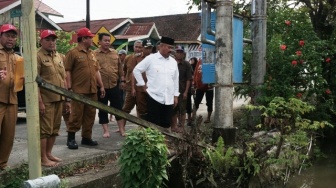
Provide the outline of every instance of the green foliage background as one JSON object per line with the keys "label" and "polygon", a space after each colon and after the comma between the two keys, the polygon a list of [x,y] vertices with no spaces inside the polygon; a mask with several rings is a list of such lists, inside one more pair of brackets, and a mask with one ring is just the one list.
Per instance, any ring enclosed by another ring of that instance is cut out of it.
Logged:
{"label": "green foliage background", "polygon": [[56,42],[57,47],[57,51],[60,53],[65,54],[71,49],[76,46],[76,43],[74,43],[70,44],[70,40],[71,42],[73,32],[56,31],[58,38]]}
{"label": "green foliage background", "polygon": [[[282,97],[286,99],[295,97],[316,107],[316,110],[306,115],[311,119],[319,121],[325,120],[331,122],[335,119],[335,109],[334,104],[336,89],[336,84],[335,47],[335,33],[333,32],[328,36],[319,32],[317,26],[312,24],[312,16],[308,7],[295,1],[291,4],[286,1],[277,0],[279,1],[267,1],[267,31],[266,35],[267,39],[266,56],[266,74],[264,78],[264,84],[260,87],[256,89],[262,90],[262,97],[258,98],[257,102],[262,105],[266,105],[275,97]],[[235,87],[236,95],[251,96],[255,88],[250,86],[251,54],[251,46],[247,46],[244,50],[244,78],[246,85]],[[250,8],[250,4],[246,4],[246,1],[235,1],[236,12],[246,15]],[[250,20],[245,19],[244,32],[245,38],[250,38]],[[280,48],[283,45],[287,48],[284,50]],[[304,41],[304,45],[300,45],[300,41]]]}

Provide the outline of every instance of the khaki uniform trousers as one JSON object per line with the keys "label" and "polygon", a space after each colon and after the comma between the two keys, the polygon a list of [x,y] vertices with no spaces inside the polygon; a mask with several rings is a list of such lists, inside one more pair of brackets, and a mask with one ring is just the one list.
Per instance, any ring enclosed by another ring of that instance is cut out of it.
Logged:
{"label": "khaki uniform trousers", "polygon": [[135,106],[136,104],[136,97],[133,96],[131,91],[127,90],[126,89],[126,94],[124,104],[122,110],[127,113],[130,113]]}
{"label": "khaki uniform trousers", "polygon": [[62,112],[63,104],[62,100],[57,102],[45,103],[45,109],[46,111],[44,115],[40,115],[40,137],[41,139],[45,138],[49,138],[53,136],[57,136],[59,135],[59,131],[61,124]]}
{"label": "khaki uniform trousers", "polygon": [[[92,139],[92,128],[95,120],[96,112],[96,108],[90,106],[73,100],[71,102],[71,112],[69,120],[68,131],[69,132],[78,132],[82,127],[82,132],[81,134],[82,138]],[[91,94],[81,94],[93,100],[97,101],[97,96],[96,92]]]}
{"label": "khaki uniform trousers", "polygon": [[17,112],[18,108],[17,104],[8,104],[0,103],[0,169],[2,169],[6,167],[13,145],[15,133],[15,129],[17,118]]}
{"label": "khaki uniform trousers", "polygon": [[140,116],[143,116],[147,114],[147,95],[149,95],[145,92],[141,91],[136,91],[136,102],[137,110]]}

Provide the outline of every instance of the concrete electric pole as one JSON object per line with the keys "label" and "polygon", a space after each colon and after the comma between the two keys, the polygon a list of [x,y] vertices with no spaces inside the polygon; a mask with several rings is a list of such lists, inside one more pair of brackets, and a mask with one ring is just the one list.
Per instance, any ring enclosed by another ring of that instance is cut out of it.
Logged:
{"label": "concrete electric pole", "polygon": [[36,38],[35,9],[34,4],[35,0],[22,0],[22,4],[23,25],[22,29],[23,37],[23,47],[24,57],[25,83],[26,109],[27,128],[28,140],[28,154],[29,176],[30,179],[40,178],[42,174],[41,165],[40,138],[39,116],[38,95],[38,87],[35,81],[37,74],[37,61]]}
{"label": "concrete electric pole", "polygon": [[[252,51],[251,74],[251,85],[254,89],[251,98],[251,102],[254,106],[258,104],[257,100],[261,95],[260,86],[264,85],[264,78],[266,71],[266,28],[267,24],[266,11],[267,3],[266,5],[266,0],[252,0],[251,17],[252,15],[252,26],[251,30],[252,36]],[[260,112],[256,110],[252,112],[249,123],[251,125],[257,124],[260,118]]]}
{"label": "concrete electric pole", "polygon": [[214,125],[213,138],[213,142],[216,142],[219,136],[223,137],[225,144],[233,144],[235,141],[235,133],[236,128],[233,127],[233,82],[232,78],[233,64],[233,32],[233,0],[216,0],[216,33],[215,37],[216,45],[216,81],[217,81],[215,89],[215,112],[214,118],[215,120]]}

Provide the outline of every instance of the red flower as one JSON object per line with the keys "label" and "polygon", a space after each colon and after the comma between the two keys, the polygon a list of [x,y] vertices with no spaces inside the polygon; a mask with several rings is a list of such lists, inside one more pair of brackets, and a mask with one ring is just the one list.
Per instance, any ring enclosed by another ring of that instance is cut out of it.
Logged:
{"label": "red flower", "polygon": [[285,20],[285,24],[289,26],[291,25],[291,22],[289,20]]}
{"label": "red flower", "polygon": [[329,57],[325,59],[326,63],[330,63],[331,61],[331,57],[330,59]]}
{"label": "red flower", "polygon": [[304,63],[304,60],[300,60],[299,63],[302,64]]}
{"label": "red flower", "polygon": [[299,44],[301,47],[304,46],[305,43],[304,40],[300,40],[299,43]]}
{"label": "red flower", "polygon": [[297,65],[297,61],[295,60],[294,60],[291,62],[292,66],[296,66]]}
{"label": "red flower", "polygon": [[300,51],[296,51],[296,55],[299,56],[303,55],[302,54],[302,52]]}
{"label": "red flower", "polygon": [[302,98],[302,93],[297,93],[297,95],[295,95],[299,98]]}
{"label": "red flower", "polygon": [[286,45],[282,45],[281,44],[280,49],[284,51],[285,49],[286,51],[287,46]]}
{"label": "red flower", "polygon": [[327,95],[330,95],[331,93],[330,89],[326,89],[325,92]]}

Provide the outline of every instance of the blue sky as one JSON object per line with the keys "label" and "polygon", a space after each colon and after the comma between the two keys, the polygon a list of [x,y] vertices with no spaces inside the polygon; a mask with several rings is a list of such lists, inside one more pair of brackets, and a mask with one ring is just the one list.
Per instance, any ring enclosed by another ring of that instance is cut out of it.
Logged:
{"label": "blue sky", "polygon": [[[105,19],[114,18],[128,18],[158,16],[162,15],[179,14],[188,13],[188,0],[90,0],[90,9],[91,7],[90,16],[91,20]],[[64,18],[62,18],[51,16],[50,18],[57,23],[62,22],[85,20],[86,16],[86,0],[43,0],[41,1],[54,9],[64,15]],[[195,7],[189,12],[198,12],[197,8]]]}

